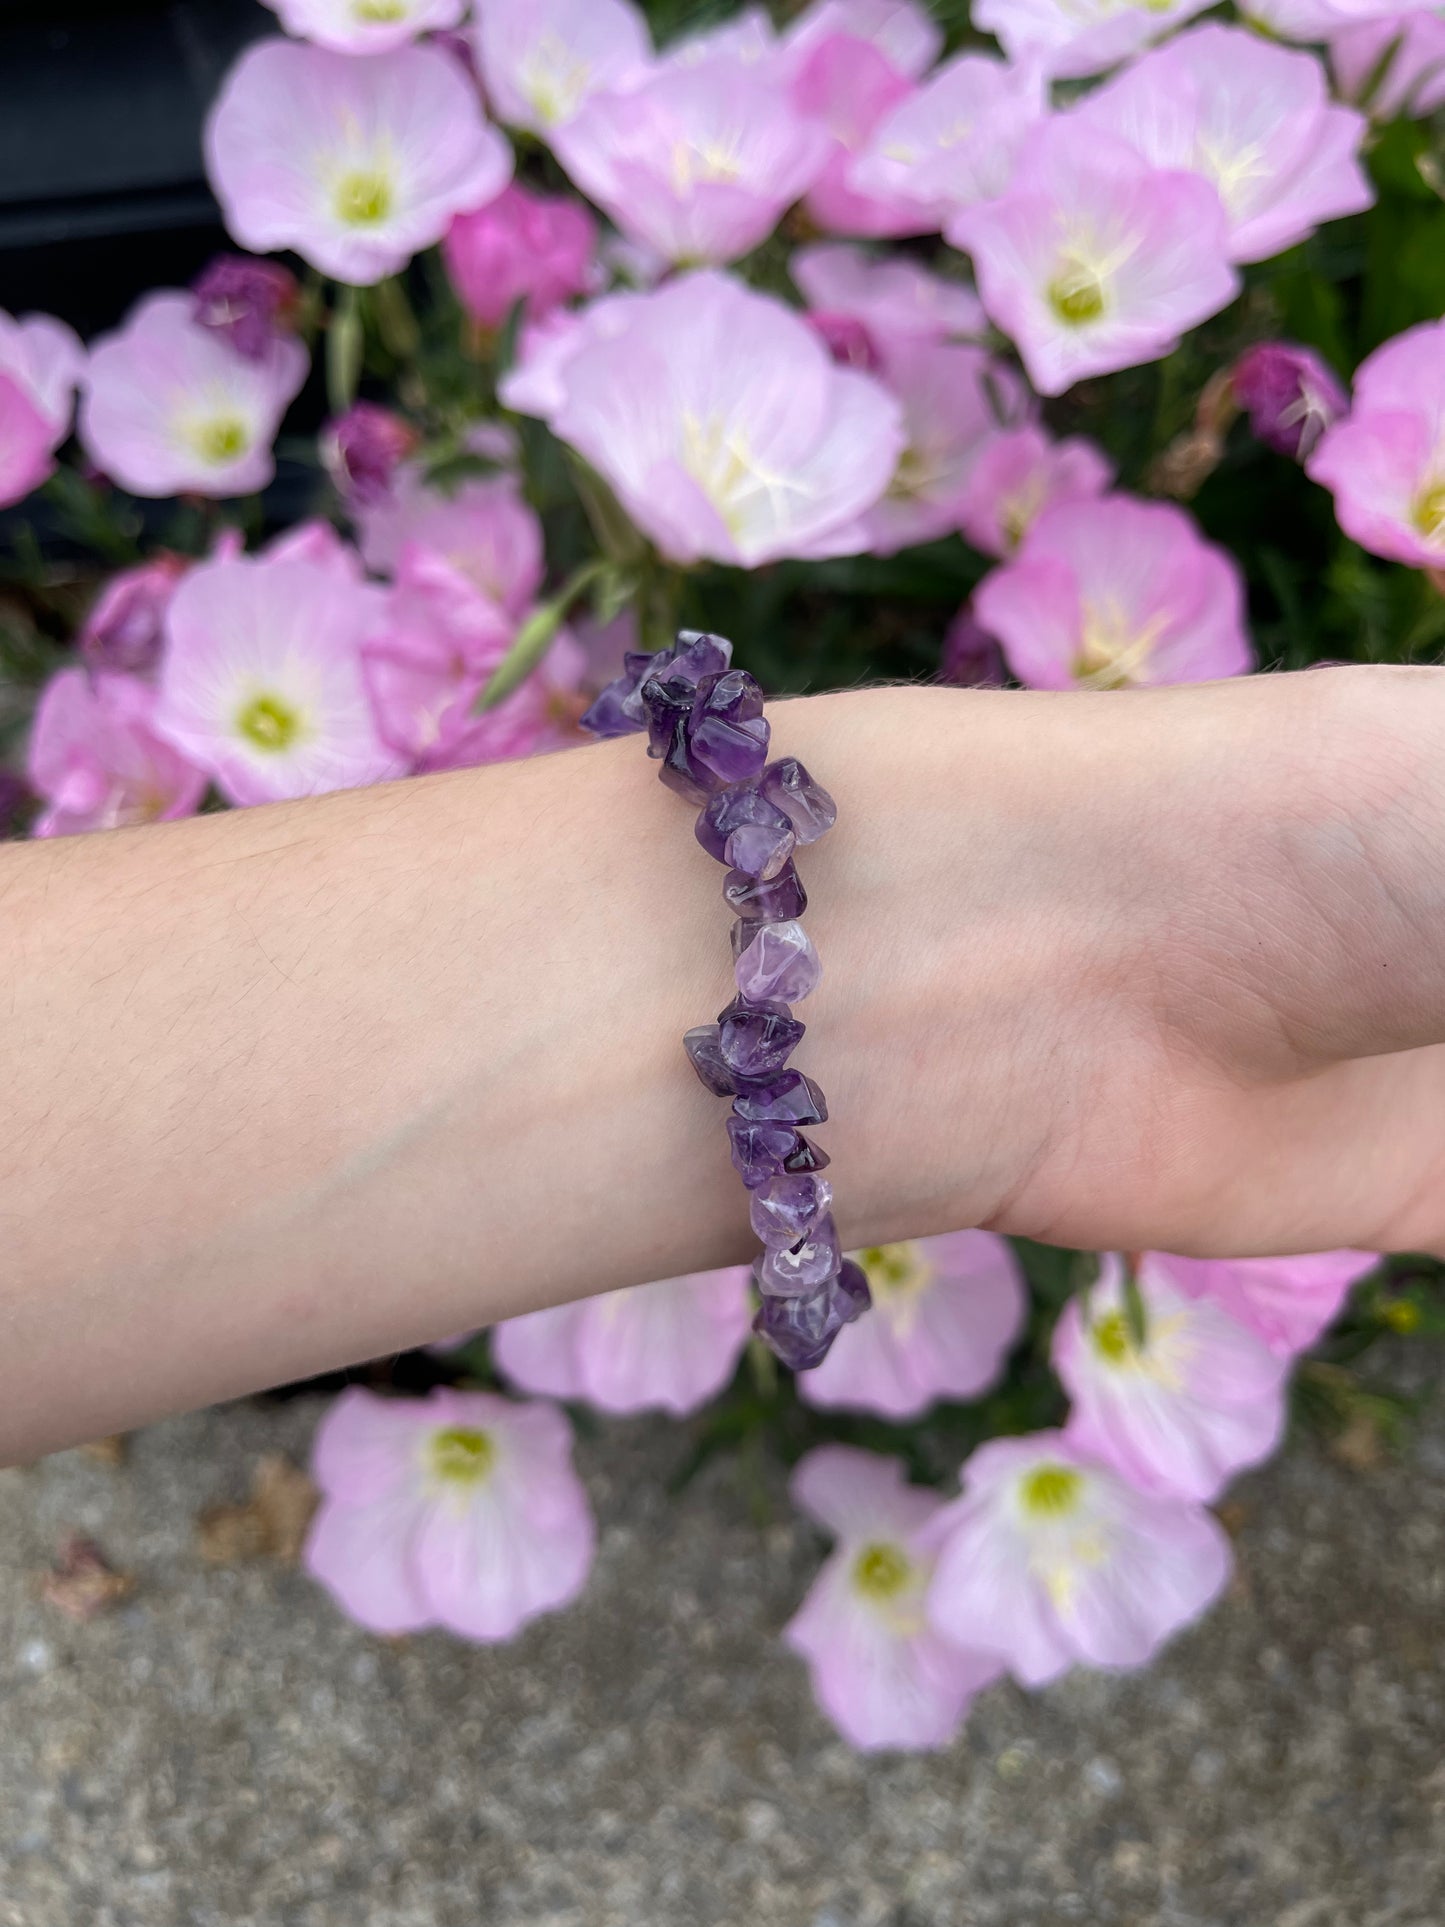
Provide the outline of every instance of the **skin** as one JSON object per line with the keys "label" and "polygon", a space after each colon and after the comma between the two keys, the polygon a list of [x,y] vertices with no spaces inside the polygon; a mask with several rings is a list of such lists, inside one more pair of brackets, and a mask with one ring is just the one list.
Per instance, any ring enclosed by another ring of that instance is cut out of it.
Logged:
{"label": "skin", "polygon": [[[138,830],[0,848],[0,977],[8,997],[0,1142],[0,1461],[588,1293],[746,1259],[753,1248],[716,1101],[692,1077],[678,1039],[731,995],[720,872],[690,836],[689,814],[628,739],[584,752]],[[798,1058],[825,1086],[840,1231],[849,1246],[979,1225],[1080,1246],[1237,1255],[1340,1247],[1445,1251],[1445,670],[1346,668],[1188,688],[1089,695],[895,688],[806,699],[773,710],[776,737],[839,795],[839,826],[801,857],[824,974]]]}

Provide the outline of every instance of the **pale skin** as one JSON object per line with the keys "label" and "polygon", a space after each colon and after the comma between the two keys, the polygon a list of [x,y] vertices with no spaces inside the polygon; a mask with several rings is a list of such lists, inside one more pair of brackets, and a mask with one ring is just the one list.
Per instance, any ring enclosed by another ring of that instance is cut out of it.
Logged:
{"label": "pale skin", "polygon": [[[716,1100],[693,1079],[678,1040],[731,994],[721,875],[634,739],[545,759],[167,825],[0,849],[0,982],[7,986],[0,1148],[0,1463],[579,1295],[746,1259],[753,1247]],[[775,739],[838,795],[840,824],[801,858],[824,975],[797,1058],[825,1087],[841,1235],[851,1246],[980,1225],[1071,1245],[1232,1255],[1354,1247],[1445,1250],[1445,670],[1334,669],[1194,688],[1082,695],[894,689],[812,698],[773,708]]]}

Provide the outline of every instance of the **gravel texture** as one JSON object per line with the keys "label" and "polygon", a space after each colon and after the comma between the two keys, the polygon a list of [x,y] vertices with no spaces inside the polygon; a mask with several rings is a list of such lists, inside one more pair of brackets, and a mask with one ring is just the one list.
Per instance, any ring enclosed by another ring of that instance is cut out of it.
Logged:
{"label": "gravel texture", "polygon": [[[263,1452],[304,1455],[317,1404],[237,1405],[165,1424],[137,1437],[118,1468],[73,1452],[0,1478],[0,1927],[1055,1927],[1440,1927],[1445,1911],[1445,1402],[1435,1396],[1401,1463],[1351,1472],[1309,1442],[1237,1488],[1228,1511],[1241,1571],[1229,1600],[1144,1676],[1075,1676],[1036,1698],[1001,1685],[983,1697],[961,1742],[938,1757],[855,1758],[813,1711],[802,1670],[773,1637],[806,1587],[819,1544],[788,1512],[777,1477],[759,1495],[718,1463],[676,1499],[663,1491],[687,1444],[683,1429],[644,1422],[610,1426],[579,1453],[603,1524],[600,1559],[584,1603],[503,1649],[469,1648],[438,1635],[381,1643],[346,1625],[302,1574],[267,1560],[215,1568],[198,1555],[195,1516],[210,1505],[240,1499]],[[40,1597],[37,1576],[78,1529],[137,1582],[128,1601],[78,1624]],[[1417,1345],[1399,1369],[1407,1384],[1429,1384],[1443,1358]]]}

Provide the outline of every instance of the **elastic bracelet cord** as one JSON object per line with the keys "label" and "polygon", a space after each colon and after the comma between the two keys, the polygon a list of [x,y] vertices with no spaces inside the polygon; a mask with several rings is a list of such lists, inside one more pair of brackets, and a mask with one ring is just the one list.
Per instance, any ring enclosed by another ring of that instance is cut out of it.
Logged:
{"label": "elastic bracelet cord", "polygon": [[764,1250],[752,1268],[761,1303],[753,1328],[784,1363],[799,1371],[821,1364],[837,1333],[870,1305],[865,1274],[839,1247],[825,1153],[802,1131],[828,1119],[825,1096],[811,1078],[788,1063],[806,1028],[789,1008],[817,988],[822,966],[800,919],[808,900],[793,860],[795,848],[820,838],[836,821],[836,804],[794,757],[768,762],[770,731],[760,686],[747,671],[731,668],[731,643],[714,635],[682,631],[672,649],[626,654],[623,674],[603,689],[580,722],[601,739],[646,730],[662,782],[699,807],[695,835],[707,853],[728,867],[722,893],[735,918],[731,933],[737,995],[714,1022],[687,1031],[683,1044],[698,1078],[710,1091],[733,1100],[727,1126],[733,1163],[750,1195],[750,1220]]}

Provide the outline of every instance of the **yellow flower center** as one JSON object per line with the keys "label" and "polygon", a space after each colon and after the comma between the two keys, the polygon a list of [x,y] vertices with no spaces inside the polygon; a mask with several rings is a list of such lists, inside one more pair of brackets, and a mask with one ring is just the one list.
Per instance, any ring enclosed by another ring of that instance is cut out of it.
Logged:
{"label": "yellow flower center", "polygon": [[1072,667],[1073,678],[1080,687],[1095,689],[1114,689],[1130,686],[1145,666],[1163,626],[1158,620],[1137,631],[1131,630],[1122,609],[1109,601],[1102,605],[1087,602],[1083,605],[1081,647]]}
{"label": "yellow flower center", "polygon": [[1416,530],[1429,541],[1441,539],[1445,534],[1445,481],[1429,487],[1417,497],[1413,507],[1412,518]]}
{"label": "yellow flower center", "polygon": [[1048,301],[1057,318],[1069,326],[1078,327],[1094,321],[1102,314],[1105,304],[1103,285],[1098,275],[1077,262],[1062,270],[1048,286]]}
{"label": "yellow flower center", "polygon": [[432,1437],[429,1448],[432,1472],[442,1481],[461,1486],[475,1485],[487,1477],[495,1462],[496,1448],[489,1434],[482,1429],[454,1426],[440,1429]]}
{"label": "yellow flower center", "polygon": [[345,224],[354,227],[371,227],[383,222],[391,211],[393,200],[391,184],[385,175],[375,170],[357,169],[344,174],[337,183],[334,202],[337,218]]}
{"label": "yellow flower center", "polygon": [[872,1600],[881,1602],[891,1600],[907,1587],[913,1575],[913,1566],[902,1549],[892,1544],[879,1542],[866,1545],[858,1556],[853,1569],[853,1579],[856,1589]]}
{"label": "yellow flower center", "polygon": [[1127,1320],[1122,1312],[1116,1310],[1107,1313],[1096,1320],[1091,1327],[1092,1340],[1101,1357],[1112,1365],[1122,1365],[1129,1357],[1133,1348]]}
{"label": "yellow flower center", "polygon": [[219,416],[200,423],[193,432],[193,443],[202,460],[213,466],[222,466],[233,461],[246,451],[249,439],[246,423],[236,416]]}
{"label": "yellow flower center", "polygon": [[1024,1510],[1039,1519],[1061,1519],[1076,1509],[1081,1496],[1083,1480],[1078,1472],[1066,1466],[1046,1463],[1038,1466],[1028,1473],[1022,1483],[1021,1498]]}
{"label": "yellow flower center", "polygon": [[401,21],[407,16],[406,0],[352,0],[353,18],[362,24],[386,24]]}
{"label": "yellow flower center", "polygon": [[555,30],[548,30],[538,40],[521,76],[521,89],[530,100],[540,120],[549,126],[571,116],[582,100],[591,71],[590,63],[572,53]]}
{"label": "yellow flower center", "polygon": [[272,694],[264,693],[256,696],[243,706],[236,718],[236,729],[254,747],[267,752],[280,753],[291,747],[301,732],[302,718],[298,711],[282,699]]}

